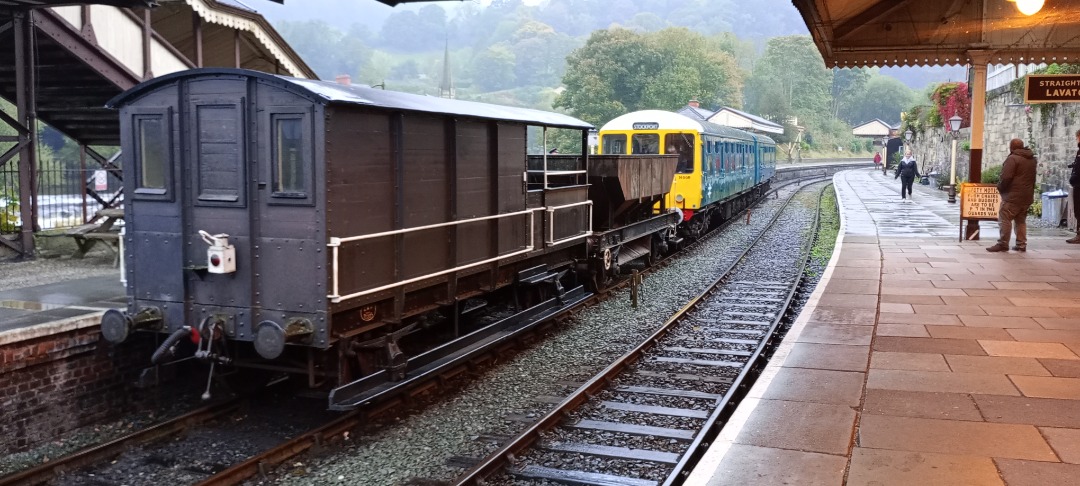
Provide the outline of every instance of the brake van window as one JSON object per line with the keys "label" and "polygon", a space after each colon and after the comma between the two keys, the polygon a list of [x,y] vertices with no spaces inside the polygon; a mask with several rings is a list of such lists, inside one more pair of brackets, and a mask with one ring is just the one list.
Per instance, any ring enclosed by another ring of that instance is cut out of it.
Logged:
{"label": "brake van window", "polygon": [[274,136],[275,141],[274,150],[275,175],[274,190],[276,196],[304,197],[305,193],[304,167],[306,166],[304,156],[302,130],[302,119],[298,117],[291,118],[281,117],[275,117]]}
{"label": "brake van window", "polygon": [[162,116],[137,116],[136,121],[137,149],[139,177],[137,191],[149,194],[164,194],[166,190],[168,165],[168,149],[166,141],[166,133]]}

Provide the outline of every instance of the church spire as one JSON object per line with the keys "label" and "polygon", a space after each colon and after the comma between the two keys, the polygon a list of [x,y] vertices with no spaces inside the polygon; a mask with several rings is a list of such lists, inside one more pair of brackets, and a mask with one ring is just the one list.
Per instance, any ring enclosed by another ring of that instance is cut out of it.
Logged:
{"label": "church spire", "polygon": [[440,85],[440,97],[451,99],[455,98],[455,89],[453,85],[452,74],[450,63],[450,57],[448,37],[447,35],[446,41],[444,58],[442,79]]}

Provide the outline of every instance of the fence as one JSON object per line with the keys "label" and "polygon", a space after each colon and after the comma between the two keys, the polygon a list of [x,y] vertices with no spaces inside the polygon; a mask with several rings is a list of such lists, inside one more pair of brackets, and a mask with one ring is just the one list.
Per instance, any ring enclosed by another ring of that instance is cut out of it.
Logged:
{"label": "fence", "polygon": [[[38,168],[36,175],[36,229],[43,230],[67,228],[87,223],[100,208],[117,206],[121,201],[122,185],[120,168],[115,165],[115,157],[100,164],[96,163],[88,157],[88,164],[83,168],[77,167],[73,168],[51,161]],[[7,215],[11,221],[1,218],[0,232],[11,233],[22,224],[19,214],[19,177],[17,160],[13,160],[0,169],[0,216]]]}

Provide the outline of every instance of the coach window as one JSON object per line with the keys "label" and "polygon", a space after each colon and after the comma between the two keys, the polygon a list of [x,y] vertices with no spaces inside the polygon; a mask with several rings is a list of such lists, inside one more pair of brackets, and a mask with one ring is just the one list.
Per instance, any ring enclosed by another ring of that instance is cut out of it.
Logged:
{"label": "coach window", "polygon": [[305,119],[303,114],[272,114],[271,118],[272,130],[272,152],[273,190],[272,194],[275,198],[298,199],[306,199],[308,195],[309,176],[311,169],[310,151],[307,146],[305,138]]}
{"label": "coach window", "polygon": [[627,138],[625,134],[605,134],[602,138],[602,150],[603,154],[626,154],[626,140]]}
{"label": "coach window", "polygon": [[168,112],[159,112],[153,113],[137,113],[133,115],[134,135],[134,150],[136,157],[136,164],[137,176],[135,193],[141,197],[166,196],[171,180],[171,169]]}

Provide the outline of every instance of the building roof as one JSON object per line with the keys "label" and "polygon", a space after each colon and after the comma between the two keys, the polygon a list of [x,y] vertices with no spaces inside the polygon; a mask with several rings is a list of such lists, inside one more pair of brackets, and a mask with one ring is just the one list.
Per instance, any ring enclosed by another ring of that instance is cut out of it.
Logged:
{"label": "building roof", "polygon": [[708,120],[715,123],[719,123],[717,120],[727,114],[746,120],[747,126],[738,128],[746,128],[751,130],[769,133],[783,133],[784,129],[783,125],[768,120],[759,116],[728,107],[723,107],[710,116]]}
{"label": "building roof", "polygon": [[699,119],[706,122],[714,113],[713,111],[690,105],[687,105],[677,112],[679,113],[692,118]]}
{"label": "building roof", "polygon": [[455,115],[487,119],[512,121],[542,126],[582,129],[594,128],[591,124],[567,115],[545,111],[421,95],[378,89],[360,85],[343,85],[334,82],[304,79],[270,74],[257,71],[226,68],[205,68],[178,72],[152,79],[140,84],[109,101],[107,107],[118,108],[145,93],[166,85],[188,78],[215,76],[245,76],[292,88],[316,102],[328,104],[350,104],[411,111]]}
{"label": "building roof", "polygon": [[794,0],[828,67],[961,65],[976,62],[1003,64],[1054,62],[1075,62],[1080,56],[1080,36],[1075,35],[1080,23],[1080,0],[1049,0],[1039,13],[1029,17],[1019,13],[1014,3],[1003,0],[988,1],[896,0]]}
{"label": "building roof", "polygon": [[883,136],[887,135],[893,130],[899,129],[899,125],[894,126],[878,118],[853,126],[852,133],[857,136]]}

